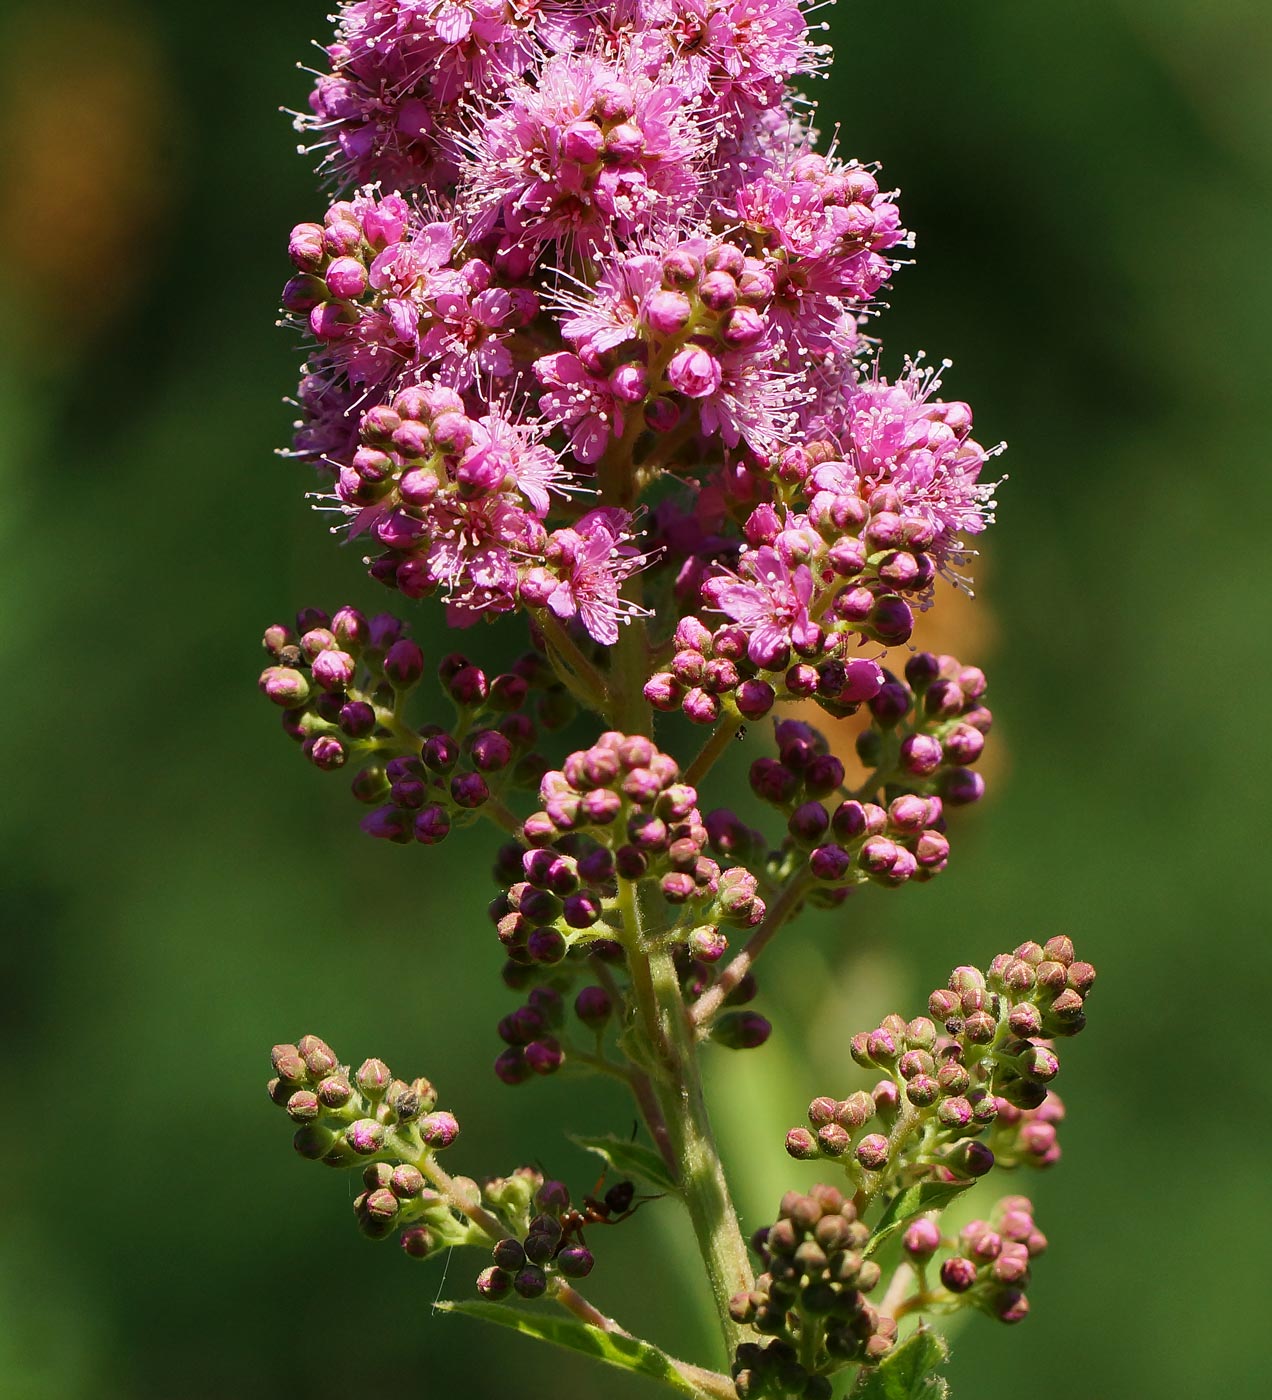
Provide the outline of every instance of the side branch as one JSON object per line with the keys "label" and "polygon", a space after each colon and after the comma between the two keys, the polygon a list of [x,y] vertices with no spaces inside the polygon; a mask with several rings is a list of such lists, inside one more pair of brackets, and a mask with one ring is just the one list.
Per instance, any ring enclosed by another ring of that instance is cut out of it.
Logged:
{"label": "side branch", "polygon": [[704,1034],[725,1001],[743,980],[767,945],[798,908],[804,897],[809,877],[806,871],[800,870],[790,878],[745,946],[729,963],[714,986],[695,1003],[691,1015],[700,1036]]}

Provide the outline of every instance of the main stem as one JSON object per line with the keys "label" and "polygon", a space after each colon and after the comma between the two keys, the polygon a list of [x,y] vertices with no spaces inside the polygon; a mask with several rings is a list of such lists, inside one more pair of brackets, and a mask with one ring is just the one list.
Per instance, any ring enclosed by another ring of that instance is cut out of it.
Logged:
{"label": "main stem", "polygon": [[[728,1312],[731,1296],[752,1286],[750,1263],[710,1124],[697,1054],[698,1044],[670,951],[658,945],[659,919],[636,883],[620,880],[619,887],[633,996],[650,1057],[650,1076],[676,1165],[677,1181],[709,1279],[720,1324],[730,1357],[741,1338],[741,1329]],[[610,721],[623,732],[651,734],[652,713],[642,694],[648,653],[644,625],[634,622],[624,628],[613,654],[610,690]]]}

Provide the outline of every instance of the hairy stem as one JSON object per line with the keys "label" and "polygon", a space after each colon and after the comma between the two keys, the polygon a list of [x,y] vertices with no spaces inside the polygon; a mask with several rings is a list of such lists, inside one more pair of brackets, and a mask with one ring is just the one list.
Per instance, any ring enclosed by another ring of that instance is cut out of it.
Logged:
{"label": "hairy stem", "polygon": [[741,1337],[741,1330],[728,1311],[730,1297],[753,1286],[750,1264],[711,1129],[698,1062],[695,1033],[684,1002],[672,955],[666,948],[651,947],[647,919],[636,887],[625,881],[620,884],[620,896],[631,921],[627,924],[632,970],[632,988],[654,1065],[651,1082],[665,1122],[680,1188],[711,1285],[721,1330],[731,1355]]}
{"label": "hairy stem", "polygon": [[[648,1071],[650,1085],[661,1112],[678,1186],[686,1205],[709,1280],[723,1337],[730,1357],[740,1339],[741,1330],[729,1315],[729,1299],[753,1284],[750,1262],[710,1125],[697,1055],[697,1042],[670,952],[657,944],[658,929],[648,915],[639,885],[620,879],[619,886],[631,987],[649,1064],[636,1067]],[[643,693],[650,659],[646,622],[634,619],[623,626],[611,657],[609,722],[625,732],[653,735],[653,712]],[[600,465],[601,500],[617,506],[628,503],[635,471],[629,455],[624,463],[616,455]],[[639,607],[643,583],[638,573],[625,581],[623,598]],[[629,454],[635,435],[629,422],[624,448]]]}

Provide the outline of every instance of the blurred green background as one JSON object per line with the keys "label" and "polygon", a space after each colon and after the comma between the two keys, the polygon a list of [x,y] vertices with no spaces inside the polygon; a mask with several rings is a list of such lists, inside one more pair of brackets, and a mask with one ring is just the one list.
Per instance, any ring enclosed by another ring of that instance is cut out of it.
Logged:
{"label": "blurred green background", "polygon": [[[586,1190],[594,1169],[558,1129],[629,1131],[631,1114],[577,1080],[506,1091],[487,1075],[496,1018],[510,1006],[486,921],[485,837],[469,833],[438,851],[385,849],[360,837],[343,782],[316,774],[282,739],[254,689],[261,626],[307,602],[381,601],[301,499],[305,474],[270,455],[287,438],[295,346],[272,323],[288,226],[323,207],[278,104],[301,105],[308,38],[323,34],[325,4],[8,4],[3,17],[4,301],[0,632],[15,712],[6,729],[0,1043],[12,1097],[0,1171],[0,1396],[21,1400],[393,1395],[643,1395],[636,1382],[430,1312],[434,1298],[469,1287],[470,1259],[416,1265],[355,1233],[346,1178],[301,1164],[263,1090],[268,1045],[316,1029],[349,1059],[378,1052],[401,1072],[434,1076],[465,1125],[458,1167],[485,1173],[532,1158]],[[1037,1269],[1033,1317],[1013,1331],[977,1319],[956,1338],[954,1394],[976,1399],[1253,1394],[1264,1351],[1269,1143],[1261,1034],[1272,967],[1258,874],[1269,828],[1256,789],[1272,755],[1258,700],[1268,689],[1269,550],[1235,530],[1272,509],[1266,424],[1272,291],[1272,9],[1262,0],[1078,0],[1063,6],[928,0],[912,7],[826,9],[838,55],[834,78],[815,89],[847,152],[882,160],[920,245],[881,327],[893,366],[907,349],[956,358],[946,392],[974,403],[983,441],[1012,443],[981,599],[960,645],[991,666],[1001,771],[986,807],[959,825],[954,866],[938,883],[811,917],[763,978],[778,1031],[766,1049],[713,1066],[713,1098],[748,1227],[762,1222],[783,1186],[813,1179],[783,1157],[780,1136],[812,1094],[856,1087],[846,1036],[896,1004],[914,1010],[955,961],[981,961],[1025,937],[1067,930],[1102,971],[1089,1032],[1064,1056],[1065,1159],[1058,1172],[1028,1179],[1053,1248]],[[697,1347],[704,1315],[676,1208],[663,1201],[603,1237],[594,1295],[673,1349]],[[493,659],[504,633],[461,643]],[[432,652],[453,643],[421,617]]]}

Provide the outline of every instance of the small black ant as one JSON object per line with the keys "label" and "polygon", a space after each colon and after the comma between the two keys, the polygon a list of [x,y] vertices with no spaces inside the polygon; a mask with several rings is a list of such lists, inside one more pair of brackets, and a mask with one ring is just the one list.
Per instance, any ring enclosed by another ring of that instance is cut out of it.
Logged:
{"label": "small black ant", "polygon": [[610,1187],[601,1198],[596,1195],[604,1184],[604,1171],[590,1195],[584,1196],[581,1210],[572,1207],[563,1212],[559,1219],[563,1242],[573,1236],[582,1244],[586,1244],[582,1231],[589,1225],[613,1225],[629,1218],[644,1204],[662,1198],[657,1195],[637,1197],[634,1183],[629,1180],[621,1181]]}

